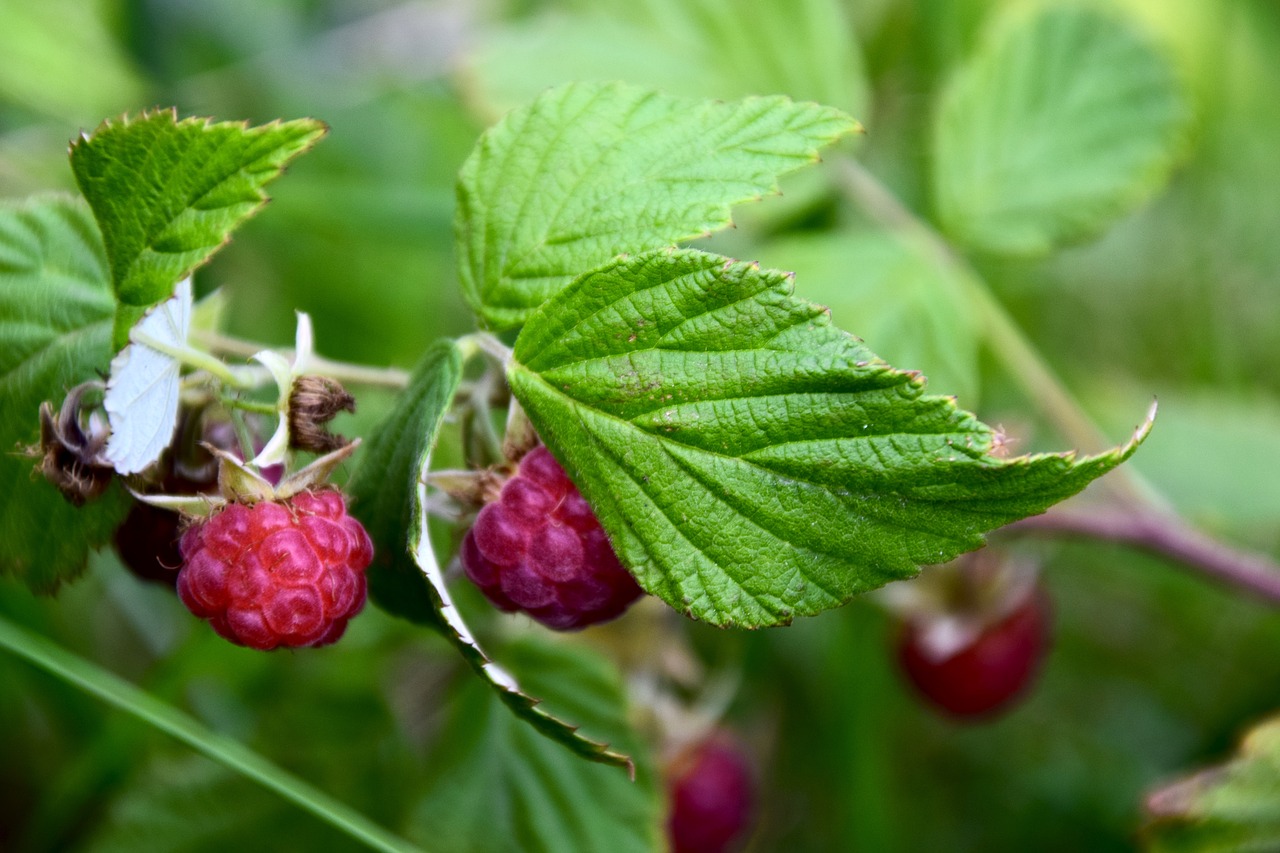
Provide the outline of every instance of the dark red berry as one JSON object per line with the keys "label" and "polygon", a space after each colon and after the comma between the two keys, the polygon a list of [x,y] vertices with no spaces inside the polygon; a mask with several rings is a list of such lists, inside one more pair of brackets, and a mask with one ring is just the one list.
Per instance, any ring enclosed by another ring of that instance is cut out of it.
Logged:
{"label": "dark red berry", "polygon": [[346,513],[345,501],[335,489],[301,493],[279,502],[231,503],[211,517],[189,528],[182,536],[180,548],[185,560],[176,582],[179,597],[193,614],[208,621],[218,633],[235,643],[258,649],[329,645],[341,636],[349,620],[365,605],[366,583],[364,572],[373,555],[371,542],[363,527]]}
{"label": "dark red berry", "polygon": [[182,556],[178,546],[180,517],[178,513],[141,502],[135,502],[125,520],[115,531],[114,542],[122,562],[133,574],[141,579],[166,584],[171,587],[176,583]]}
{"label": "dark red berry", "polygon": [[720,853],[740,849],[747,839],[756,808],[755,785],[750,761],[736,741],[720,732],[683,753],[667,769],[667,784],[669,804],[668,835],[673,853]]}
{"label": "dark red berry", "polygon": [[507,612],[522,611],[549,627],[565,631],[609,620],[619,615],[643,592],[628,571],[621,565],[592,510],[546,447],[539,446],[523,457],[516,474],[505,483],[497,500],[484,507],[462,543],[461,561],[467,575],[497,607]]}
{"label": "dark red berry", "polygon": [[904,628],[898,649],[901,666],[920,693],[934,705],[956,717],[973,718],[1000,712],[1014,702],[1032,682],[1048,649],[1049,610],[1046,597],[1037,589],[1033,589],[1007,614],[980,628],[973,637],[953,648],[937,648],[928,638],[929,624],[910,621]]}

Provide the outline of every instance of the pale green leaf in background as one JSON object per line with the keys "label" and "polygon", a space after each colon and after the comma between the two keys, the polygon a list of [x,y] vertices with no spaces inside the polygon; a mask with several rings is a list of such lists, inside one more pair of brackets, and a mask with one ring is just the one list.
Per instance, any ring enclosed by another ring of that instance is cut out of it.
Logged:
{"label": "pale green leaf in background", "polygon": [[926,376],[930,392],[956,396],[967,409],[977,408],[979,387],[978,344],[980,333],[956,270],[939,262],[927,248],[907,235],[883,231],[863,230],[839,233],[801,234],[779,238],[760,250],[762,256],[795,274],[798,295],[827,307],[836,326],[853,331],[880,356],[901,369],[919,370]]}
{"label": "pale green leaf in background", "polygon": [[109,260],[113,290],[122,307],[112,338],[118,350],[127,340],[127,332],[142,310],[171,296],[175,283],[208,260],[229,238],[231,231],[266,202],[263,186],[280,174],[288,162],[311,147],[325,133],[325,126],[311,118],[252,127],[239,123],[190,118],[179,121],[174,110],[162,110],[106,122],[71,146],[71,163],[76,180],[97,218]]}
{"label": "pale green leaf in background", "polygon": [[555,5],[534,18],[511,22],[484,33],[466,68],[471,89],[495,116],[532,100],[549,87],[573,81],[623,81],[681,96],[732,99],[753,95],[779,94],[834,106],[858,117],[867,111],[867,86],[859,45],[845,9],[837,0],[636,0],[595,2],[572,8]]}
{"label": "pale green leaf in background", "polygon": [[1090,9],[1048,6],[1019,12],[997,29],[944,92],[934,126],[933,188],[938,216],[949,235],[967,247],[999,254],[1034,255],[1095,235],[1148,198],[1169,176],[1188,117],[1188,107],[1171,61],[1133,24],[1118,16]]}
{"label": "pale green leaf in background", "polygon": [[1205,770],[1158,790],[1147,798],[1147,811],[1153,822],[1147,828],[1148,849],[1162,853],[1239,853],[1243,851],[1273,851],[1280,848],[1280,718],[1272,718],[1255,727],[1245,736],[1237,756],[1223,765]]}
{"label": "pale green leaf in background", "polygon": [[513,329],[578,274],[625,252],[639,252],[703,235],[731,225],[730,206],[775,191],[777,176],[817,160],[817,149],[858,129],[855,122],[839,110],[775,97],[720,103],[685,100],[617,84],[575,84],[553,90],[488,130],[459,174],[457,228],[460,280],[466,297],[485,324],[497,329]]}
{"label": "pale green leaf in background", "polygon": [[87,205],[69,197],[46,197],[0,207],[0,574],[18,576],[37,591],[49,591],[83,571],[90,548],[104,544],[123,517],[128,498],[115,488],[98,500],[76,510],[51,485],[33,475],[34,460],[14,451],[39,441],[39,405],[47,399],[57,407],[70,388],[105,371],[111,361],[110,334],[114,306],[107,263],[100,236]]}
{"label": "pale green leaf in background", "polygon": [[542,437],[593,506],[621,559],[645,589],[684,613],[715,624],[760,628],[839,606],[857,594],[915,574],[919,564],[940,563],[981,545],[986,531],[1042,510],[1078,491],[1129,456],[1146,432],[1146,426],[1125,447],[1079,460],[1072,453],[1003,458],[995,454],[994,432],[948,398],[925,396],[919,376],[891,368],[851,336],[833,327],[823,308],[792,298],[789,276],[692,250],[660,250],[618,260],[582,276],[531,318],[516,343],[507,378]]}
{"label": "pale green leaf in background", "polygon": [[[640,853],[659,849],[660,804],[653,769],[640,751],[636,781],[613,769],[582,761],[511,716],[493,696],[476,684],[459,693],[435,753],[430,756],[431,777],[427,793],[415,814],[411,836],[436,853],[597,853]],[[502,656],[522,680],[553,704],[555,713],[581,721],[592,735],[614,738],[635,752],[641,745],[628,723],[625,690],[615,666],[583,646],[526,637],[504,647]]]}
{"label": "pale green leaf in background", "polygon": [[79,0],[43,0],[34,3],[21,0],[3,0],[0,4],[0,57],[0,104],[13,103],[63,122],[88,124],[128,106],[145,101],[148,88],[127,50],[112,37],[108,4],[83,2]]}

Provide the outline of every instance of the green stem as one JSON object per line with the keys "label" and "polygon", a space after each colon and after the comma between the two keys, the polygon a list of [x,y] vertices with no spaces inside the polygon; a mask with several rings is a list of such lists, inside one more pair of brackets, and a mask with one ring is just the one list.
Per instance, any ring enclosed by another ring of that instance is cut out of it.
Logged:
{"label": "green stem", "polygon": [[32,664],[173,736],[194,749],[255,781],[371,848],[388,853],[420,853],[420,849],[375,824],[359,813],[272,763],[233,739],[212,731],[190,716],[159,700],[114,674],[0,617],[0,646]]}
{"label": "green stem", "polygon": [[276,416],[280,414],[277,404],[273,403],[244,400],[239,397],[223,396],[219,397],[219,402],[228,409],[234,409],[251,413],[269,416]]}
{"label": "green stem", "polygon": [[187,366],[208,372],[226,385],[238,388],[247,387],[247,383],[216,357],[206,352],[183,345],[175,346],[135,328],[131,333],[131,341],[170,356]]}
{"label": "green stem", "polygon": [[[311,372],[347,383],[368,385],[398,389],[407,387],[409,380],[409,372],[391,367],[375,367],[336,361],[313,355],[311,362]],[[220,354],[248,358],[261,351],[274,348],[269,345],[244,340],[205,330],[192,330],[191,338],[212,351]]]}

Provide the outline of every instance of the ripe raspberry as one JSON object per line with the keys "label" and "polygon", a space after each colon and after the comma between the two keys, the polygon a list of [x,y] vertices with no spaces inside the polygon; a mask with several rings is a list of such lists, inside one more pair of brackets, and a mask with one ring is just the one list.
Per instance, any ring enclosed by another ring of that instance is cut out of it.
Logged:
{"label": "ripe raspberry", "polygon": [[722,853],[740,848],[746,840],[755,809],[755,788],[750,761],[736,742],[721,732],[681,754],[668,768],[667,785],[670,811],[667,824],[668,836],[673,853]]}
{"label": "ripe raspberry", "polygon": [[253,504],[234,503],[184,532],[180,545],[185,562],[178,576],[178,596],[193,614],[208,621],[219,634],[237,644],[267,651],[278,646],[296,647],[329,645],[342,635],[350,618],[362,609],[366,595],[365,570],[373,556],[371,540],[359,522],[347,515],[344,498],[333,488],[304,492],[280,501],[263,501]]}
{"label": "ripe raspberry", "polygon": [[968,643],[943,655],[931,650],[925,638],[928,625],[909,622],[904,628],[898,649],[900,662],[909,679],[930,702],[952,715],[961,718],[980,717],[1004,710],[1030,685],[1048,649],[1049,608],[1044,593],[1037,588],[1031,590],[1014,609],[992,624],[987,625]]}
{"label": "ripe raspberry", "polygon": [[484,506],[462,544],[461,561],[467,575],[496,607],[508,612],[523,611],[548,627],[560,630],[577,629],[617,617],[643,592],[632,577],[620,564],[609,541],[589,505],[545,446],[538,446],[522,459],[517,473],[504,484],[498,500]]}

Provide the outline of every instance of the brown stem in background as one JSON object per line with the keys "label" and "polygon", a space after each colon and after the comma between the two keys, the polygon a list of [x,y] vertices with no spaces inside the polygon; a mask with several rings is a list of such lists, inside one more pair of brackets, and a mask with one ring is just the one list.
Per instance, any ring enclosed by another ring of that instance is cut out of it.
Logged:
{"label": "brown stem in background", "polygon": [[1127,545],[1182,564],[1226,585],[1248,592],[1272,604],[1280,604],[1280,564],[1263,554],[1236,548],[1200,532],[1176,516],[1146,511],[1129,511],[1102,507],[1088,510],[1082,509],[1055,508],[1044,514],[1024,519],[1002,528],[1001,535],[1024,534],[1097,539]]}

